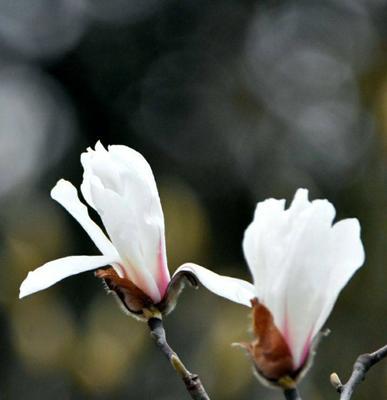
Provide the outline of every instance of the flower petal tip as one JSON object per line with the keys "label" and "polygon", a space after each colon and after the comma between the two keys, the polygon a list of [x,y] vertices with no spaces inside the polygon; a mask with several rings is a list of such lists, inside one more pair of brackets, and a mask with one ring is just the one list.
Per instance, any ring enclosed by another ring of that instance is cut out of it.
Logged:
{"label": "flower petal tip", "polygon": [[102,140],[98,140],[95,145],[94,147],[95,151],[106,151],[106,149],[103,145],[101,141]]}
{"label": "flower petal tip", "polygon": [[298,188],[295,194],[295,197],[299,197],[308,200],[309,194],[309,190],[305,188]]}
{"label": "flower petal tip", "polygon": [[64,194],[70,194],[72,195],[77,193],[76,188],[68,181],[64,179],[60,179],[52,189],[50,193],[51,199],[52,197],[55,201],[56,200]]}
{"label": "flower petal tip", "polygon": [[34,276],[33,271],[29,271],[31,272],[28,272],[27,276],[21,284],[19,290],[19,299],[21,299],[37,291],[38,291],[34,286]]}

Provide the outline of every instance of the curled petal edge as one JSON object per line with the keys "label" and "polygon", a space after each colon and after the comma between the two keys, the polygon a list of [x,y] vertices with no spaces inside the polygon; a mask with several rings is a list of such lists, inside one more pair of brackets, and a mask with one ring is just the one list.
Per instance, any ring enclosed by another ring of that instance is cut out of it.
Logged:
{"label": "curled petal edge", "polygon": [[255,296],[256,298],[254,286],[248,282],[240,279],[217,274],[203,267],[193,263],[186,263],[179,267],[173,275],[172,281],[176,275],[182,274],[187,275],[188,279],[196,281],[196,287],[198,281],[209,290],[215,294],[237,303],[250,307],[251,307],[251,301]]}
{"label": "curled petal edge", "polygon": [[172,277],[168,285],[164,296],[160,303],[157,306],[160,311],[163,315],[166,315],[173,311],[177,303],[177,301],[181,293],[187,284],[191,286],[196,289],[198,288],[198,281],[196,276],[184,270],[176,271]]}

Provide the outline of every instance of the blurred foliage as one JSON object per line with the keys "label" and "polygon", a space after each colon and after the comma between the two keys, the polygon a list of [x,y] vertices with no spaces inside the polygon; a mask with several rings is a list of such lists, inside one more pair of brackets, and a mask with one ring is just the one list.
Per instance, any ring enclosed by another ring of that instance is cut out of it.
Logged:
{"label": "blurred foliage", "polygon": [[[105,144],[123,143],[141,151],[149,161],[156,176],[165,213],[169,264],[172,271],[184,261],[196,261],[219,272],[250,279],[241,251],[242,233],[251,219],[255,203],[267,197],[291,197],[297,187],[309,187],[313,197],[328,197],[336,206],[339,217],[355,216],[360,219],[367,256],[366,264],[345,289],[327,325],[333,332],[322,343],[313,368],[301,386],[304,399],[334,398],[327,378],[334,369],[345,379],[357,355],[377,348],[386,342],[386,269],[387,51],[387,3],[382,0],[301,1],[205,0],[18,0],[0,0],[0,190],[1,212],[0,355],[0,399],[176,399],[187,398],[182,386],[153,346],[145,326],[125,316],[91,273],[69,278],[61,284],[21,301],[17,299],[18,287],[27,272],[48,260],[72,254],[98,254],[85,233],[49,196],[50,189],[61,176],[78,185],[81,180],[80,153],[100,139]],[[232,342],[250,340],[248,310],[200,290],[186,290],[166,325],[170,341],[192,370],[199,373],[214,399],[282,398],[279,393],[262,388],[252,376],[250,363],[241,350],[230,347]],[[384,398],[387,390],[387,367],[384,362],[373,369],[359,390],[357,399]]]}

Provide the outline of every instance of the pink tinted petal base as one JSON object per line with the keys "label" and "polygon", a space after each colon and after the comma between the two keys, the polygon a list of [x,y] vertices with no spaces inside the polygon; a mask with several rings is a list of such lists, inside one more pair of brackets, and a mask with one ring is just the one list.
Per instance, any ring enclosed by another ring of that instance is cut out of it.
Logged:
{"label": "pink tinted petal base", "polygon": [[309,333],[303,348],[299,365],[298,364],[297,368],[301,368],[306,363],[309,356],[312,343],[313,339],[313,334],[312,336],[313,330],[312,328],[310,332],[311,333]]}
{"label": "pink tinted petal base", "polygon": [[156,282],[157,285],[160,292],[160,296],[162,300],[166,292],[168,285],[170,281],[170,276],[168,268],[165,262],[164,248],[161,238],[159,244],[159,249],[157,257],[158,271],[158,276]]}
{"label": "pink tinted petal base", "polygon": [[284,324],[283,333],[282,331],[283,336],[289,347],[290,349],[291,347],[291,342],[289,326],[289,320],[287,312],[286,311],[284,320]]}
{"label": "pink tinted petal base", "polygon": [[144,273],[139,269],[134,267],[127,261],[124,265],[122,264],[114,264],[113,266],[116,272],[120,278],[125,279],[131,281],[135,285],[148,296],[153,299],[154,303],[158,303],[160,301],[159,290],[155,283],[154,277],[147,273],[149,271],[143,271]]}
{"label": "pink tinted petal base", "polygon": [[[134,277],[134,281],[137,287],[139,288],[151,298],[155,302],[153,303],[157,303],[161,300],[158,296],[158,290],[159,289],[154,286],[155,283],[153,276],[147,277],[143,274],[140,273],[137,269],[133,268]],[[152,287],[154,287],[154,290],[152,290]]]}
{"label": "pink tinted petal base", "polygon": [[[297,365],[294,366],[296,370],[302,367],[306,363],[309,356],[310,350],[312,344],[313,338],[313,327],[309,332],[304,345],[303,348],[301,355],[300,360]],[[288,314],[289,313],[285,312],[284,323],[282,333],[283,336],[290,349],[292,349],[292,338],[290,332],[289,319]],[[294,353],[293,355],[293,360],[294,358]]]}

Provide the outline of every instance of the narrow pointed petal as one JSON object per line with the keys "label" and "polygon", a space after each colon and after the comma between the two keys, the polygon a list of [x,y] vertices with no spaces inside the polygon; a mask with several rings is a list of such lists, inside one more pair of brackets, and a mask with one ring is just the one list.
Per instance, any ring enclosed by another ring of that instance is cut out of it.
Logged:
{"label": "narrow pointed petal", "polygon": [[43,290],[53,285],[64,278],[74,275],[118,262],[117,259],[107,256],[71,256],[48,262],[35,270],[28,273],[27,278],[21,283],[19,298],[22,298],[33,293]]}
{"label": "narrow pointed petal", "polygon": [[251,307],[250,301],[256,296],[254,286],[248,282],[243,280],[217,274],[201,266],[191,263],[186,263],[181,266],[175,271],[174,276],[182,272],[190,273],[206,287],[210,291],[220,296],[240,304]]}
{"label": "narrow pointed petal", "polygon": [[113,245],[100,228],[89,216],[87,208],[79,199],[77,189],[68,181],[61,179],[57,183],[51,192],[51,197],[64,207],[79,223],[83,227],[102,254],[107,255],[111,255],[115,257],[119,256]]}

